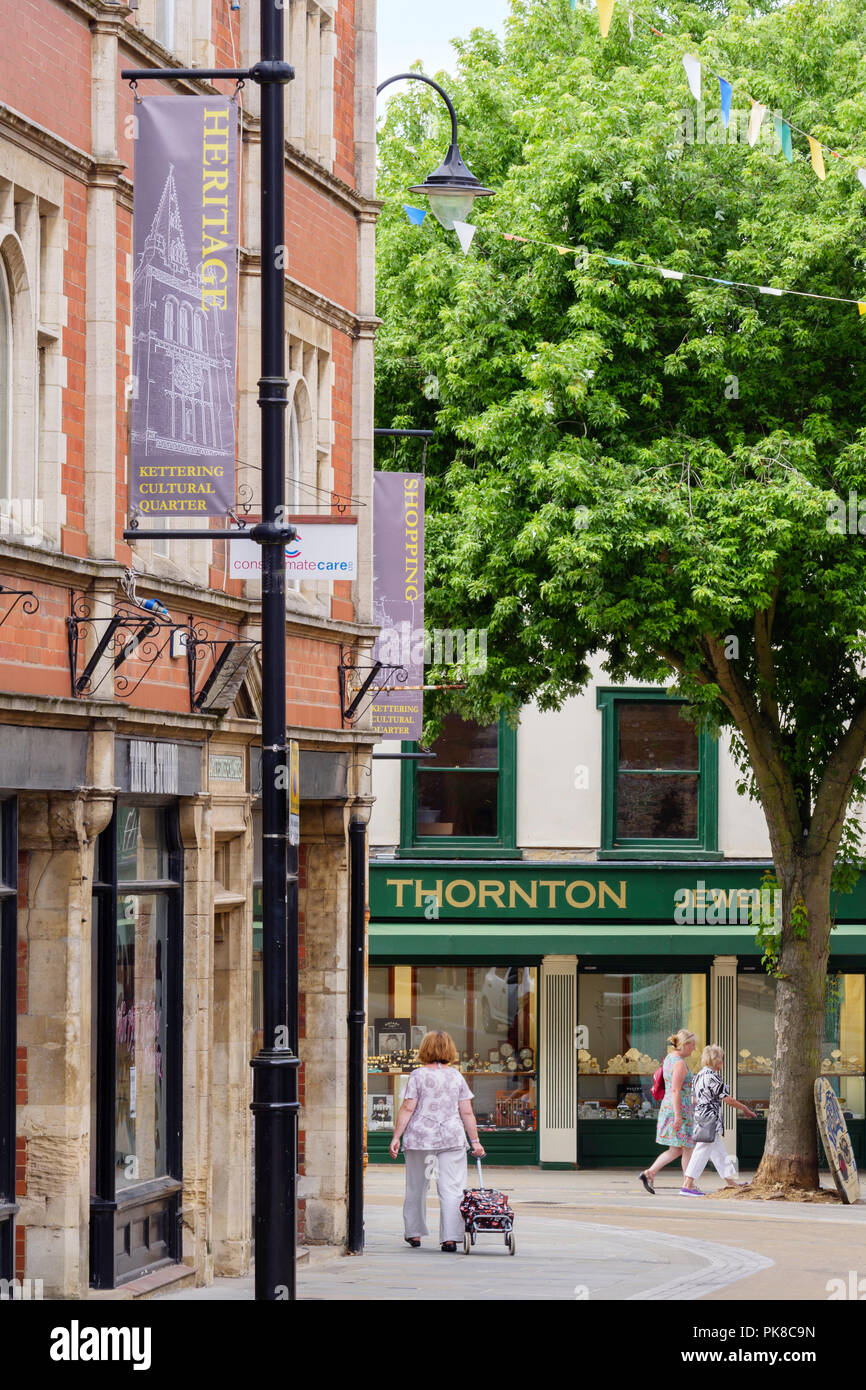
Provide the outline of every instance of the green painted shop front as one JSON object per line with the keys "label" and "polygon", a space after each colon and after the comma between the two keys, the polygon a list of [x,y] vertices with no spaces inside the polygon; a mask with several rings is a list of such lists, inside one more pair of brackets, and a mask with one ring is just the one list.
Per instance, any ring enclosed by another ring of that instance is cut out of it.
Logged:
{"label": "green painted shop front", "polygon": [[[650,1096],[651,1075],[664,1055],[664,1038],[681,1025],[726,1048],[726,1079],[763,1118],[738,1122],[728,1141],[745,1169],[755,1167],[763,1149],[773,1048],[774,983],[761,969],[751,920],[768,866],[765,861],[573,863],[373,860],[370,866],[370,994],[368,1020],[368,1151],[370,1162],[389,1161],[387,1150],[404,1082],[415,1063],[412,1052],[426,1028],[443,1027],[453,1035],[472,1091],[489,1163],[595,1167],[643,1167],[655,1153],[656,1110]],[[822,1068],[841,1098],[859,1163],[866,1161],[864,1070],[866,1012],[866,885],[835,901]]]}

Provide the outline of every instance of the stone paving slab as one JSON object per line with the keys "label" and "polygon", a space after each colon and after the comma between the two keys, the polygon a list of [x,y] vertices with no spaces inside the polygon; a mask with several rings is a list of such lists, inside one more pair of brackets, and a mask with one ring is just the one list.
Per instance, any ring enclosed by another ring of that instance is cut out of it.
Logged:
{"label": "stone paving slab", "polygon": [[[644,1192],[633,1173],[622,1171],[547,1171],[534,1168],[488,1168],[486,1181],[508,1192],[515,1211],[517,1254],[511,1258],[500,1235],[480,1235],[470,1256],[442,1253],[437,1242],[438,1205],[432,1196],[427,1214],[431,1235],[417,1251],[402,1242],[403,1167],[375,1166],[367,1169],[366,1248],[362,1257],[341,1257],[317,1247],[299,1273],[299,1299],[309,1301],[529,1301],[740,1300],[747,1299],[826,1300],[828,1279],[847,1279],[850,1270],[866,1273],[866,1201],[856,1205],[718,1201],[680,1198],[678,1174],[662,1175],[655,1199]],[[179,1291],[166,1299],[252,1300],[252,1279],[220,1279],[209,1289]]]}

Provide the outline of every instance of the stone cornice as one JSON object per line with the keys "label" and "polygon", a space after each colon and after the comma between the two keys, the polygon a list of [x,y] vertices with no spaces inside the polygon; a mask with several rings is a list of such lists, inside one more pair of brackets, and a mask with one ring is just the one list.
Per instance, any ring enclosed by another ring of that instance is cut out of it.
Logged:
{"label": "stone cornice", "polygon": [[[84,559],[0,540],[0,570],[21,579],[30,579],[78,590],[86,589],[92,580],[117,585],[118,591],[126,567],[110,560]],[[135,578],[140,595],[160,597],[163,602],[172,599],[203,617],[212,617],[241,624],[254,624],[260,620],[261,606],[258,599],[225,595],[215,590],[165,576],[138,573]],[[287,630],[295,635],[336,643],[374,640],[379,631],[377,626],[289,610],[286,615]]]}
{"label": "stone cornice", "polygon": [[[286,301],[296,308],[311,315],[348,336],[357,337],[361,321],[353,311],[320,294],[287,275],[284,280]],[[241,274],[259,276],[261,269],[261,257],[259,253],[241,250]]]}
{"label": "stone cornice", "polygon": [[57,136],[7,105],[0,103],[0,135],[35,157],[40,158],[63,173],[86,181],[90,179],[96,167],[96,162],[91,155]]}
{"label": "stone cornice", "polygon": [[[112,731],[116,736],[179,737],[194,741],[209,742],[216,733],[227,735],[257,747],[261,742],[261,728],[258,720],[242,720],[236,717],[149,709],[109,701],[28,695],[0,692],[0,729],[5,725]],[[339,730],[287,724],[287,736],[299,739],[302,747],[308,750],[365,746],[373,747],[379,740],[374,731],[349,728]]]}
{"label": "stone cornice", "polygon": [[122,3],[114,4],[105,3],[105,0],[59,0],[63,7],[77,13],[91,23],[103,23],[120,27],[131,13],[130,8]]}

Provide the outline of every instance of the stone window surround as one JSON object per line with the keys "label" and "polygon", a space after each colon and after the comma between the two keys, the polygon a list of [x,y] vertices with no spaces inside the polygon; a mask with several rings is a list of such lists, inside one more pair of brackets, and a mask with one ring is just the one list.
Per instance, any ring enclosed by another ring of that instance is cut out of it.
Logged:
{"label": "stone window surround", "polygon": [[63,294],[63,254],[67,229],[61,214],[62,183],[54,172],[22,152],[0,143],[0,263],[8,291],[12,335],[10,409],[10,465],[7,479],[1,479],[3,495],[17,504],[11,515],[20,517],[26,529],[13,534],[20,542],[60,549],[60,529],[66,519],[66,504],[61,489],[61,474],[66,455],[66,439],[62,429],[63,389],[66,383],[66,362],[61,349],[61,335],[66,323],[66,300]]}

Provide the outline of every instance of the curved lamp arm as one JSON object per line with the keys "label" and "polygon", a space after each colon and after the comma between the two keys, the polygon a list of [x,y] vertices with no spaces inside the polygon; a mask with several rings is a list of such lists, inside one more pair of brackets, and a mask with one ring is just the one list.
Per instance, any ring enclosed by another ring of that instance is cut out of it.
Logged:
{"label": "curved lamp arm", "polygon": [[434,80],[422,74],[415,72],[405,72],[390,77],[377,86],[377,96],[381,93],[385,87],[397,81],[407,79],[420,81],[434,88],[441,96],[447,105],[451,118],[452,132],[451,139],[452,145],[457,145],[457,116],[452,100],[444,89]]}

